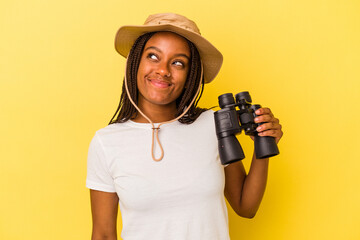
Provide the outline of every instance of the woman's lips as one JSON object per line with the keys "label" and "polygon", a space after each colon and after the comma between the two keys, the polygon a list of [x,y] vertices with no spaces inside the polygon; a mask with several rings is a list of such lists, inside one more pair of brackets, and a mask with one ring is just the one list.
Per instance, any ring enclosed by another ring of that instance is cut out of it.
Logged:
{"label": "woman's lips", "polygon": [[171,86],[172,84],[166,81],[157,79],[148,79],[148,81],[150,81],[153,86],[160,88],[167,88]]}

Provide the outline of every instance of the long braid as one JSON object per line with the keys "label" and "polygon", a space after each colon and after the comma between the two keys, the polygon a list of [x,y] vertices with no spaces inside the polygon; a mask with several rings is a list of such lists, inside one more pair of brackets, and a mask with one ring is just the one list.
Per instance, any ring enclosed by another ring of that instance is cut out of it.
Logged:
{"label": "long braid", "polygon": [[[151,38],[154,33],[148,33],[139,37],[135,42],[128,56],[128,63],[126,71],[128,84],[128,90],[132,97],[133,101],[137,104],[137,74],[138,68],[143,50],[147,41]],[[124,78],[122,86],[122,91],[118,108],[109,123],[110,124],[118,122],[125,122],[131,118],[136,117],[137,113],[136,109],[132,105],[127,95],[125,87]],[[114,121],[114,119],[117,113],[118,115]]]}
{"label": "long braid", "polygon": [[192,42],[188,41],[191,53],[191,67],[188,74],[188,79],[185,85],[185,89],[184,90],[183,95],[178,98],[178,111],[176,115],[178,117],[193,99],[200,84],[202,83],[201,92],[197,98],[197,101],[191,106],[186,115],[179,119],[179,122],[187,124],[194,122],[201,113],[208,109],[200,108],[196,107],[199,100],[202,94],[204,87],[204,79],[200,79],[201,65],[201,61],[200,56],[196,48]]}
{"label": "long braid", "polygon": [[[177,112],[175,117],[180,115],[188,105],[194,97],[198,88],[200,83],[202,84],[201,92],[197,98],[197,100],[185,115],[177,121],[185,124],[189,124],[195,121],[199,115],[208,109],[196,107],[199,100],[202,94],[204,86],[204,79],[200,80],[201,64],[200,56],[194,44],[188,41],[191,53],[191,64],[184,90],[177,100]],[[128,84],[128,90],[132,97],[133,101],[137,104],[137,97],[138,93],[137,86],[137,74],[143,50],[147,41],[152,37],[155,32],[147,33],[139,37],[135,42],[128,56],[128,63],[126,71]],[[127,95],[125,87],[124,79],[122,87],[122,91],[119,104],[116,111],[109,124],[116,123],[122,123],[137,116],[137,111],[131,103]]]}

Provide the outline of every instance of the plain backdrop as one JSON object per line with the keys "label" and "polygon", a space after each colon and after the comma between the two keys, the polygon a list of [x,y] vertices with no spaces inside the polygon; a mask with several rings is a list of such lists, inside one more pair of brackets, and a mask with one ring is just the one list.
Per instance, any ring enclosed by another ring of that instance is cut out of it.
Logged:
{"label": "plain backdrop", "polygon": [[[243,0],[124,1],[65,0],[61,1],[31,0],[0,0],[0,219],[0,239],[14,240],[33,239],[39,240],[90,239],[91,219],[89,192],[85,187],[87,150],[95,131],[106,126],[116,109],[120,96],[125,60],[114,50],[114,35],[121,25],[142,24],[150,13],[175,12],[185,15],[197,23],[203,35],[225,55],[223,67],[214,82],[206,86],[200,105],[207,108],[217,105],[217,95],[230,92],[250,91],[254,102],[270,108],[283,125],[284,135],[279,144],[281,154],[271,159],[267,189],[261,206],[255,219],[241,219],[229,208],[230,233],[232,239],[360,239],[360,173],[359,142],[360,66],[360,2],[355,0],[268,0],[251,1]],[[243,161],[248,170],[254,145],[250,138],[242,134],[239,138],[247,156]],[[121,219],[119,215],[119,236],[121,229]]]}

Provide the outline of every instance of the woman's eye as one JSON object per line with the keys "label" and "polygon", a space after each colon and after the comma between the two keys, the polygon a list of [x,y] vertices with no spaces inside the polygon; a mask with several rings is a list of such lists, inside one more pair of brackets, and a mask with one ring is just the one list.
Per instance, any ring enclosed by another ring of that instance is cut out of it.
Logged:
{"label": "woman's eye", "polygon": [[148,53],[148,58],[152,59],[153,60],[158,60],[158,57],[154,54],[150,53],[149,55]]}
{"label": "woman's eye", "polygon": [[174,65],[183,67],[184,65],[184,63],[180,61],[174,61],[173,63]]}

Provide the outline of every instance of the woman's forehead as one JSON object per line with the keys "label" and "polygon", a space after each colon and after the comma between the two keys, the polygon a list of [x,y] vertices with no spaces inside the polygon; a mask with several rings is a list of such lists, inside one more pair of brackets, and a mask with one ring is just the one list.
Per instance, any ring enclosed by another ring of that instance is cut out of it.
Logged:
{"label": "woman's forehead", "polygon": [[155,46],[161,49],[162,48],[170,48],[188,52],[190,53],[190,50],[188,42],[185,38],[175,33],[169,32],[157,32],[149,39],[145,46],[145,50],[148,47]]}

